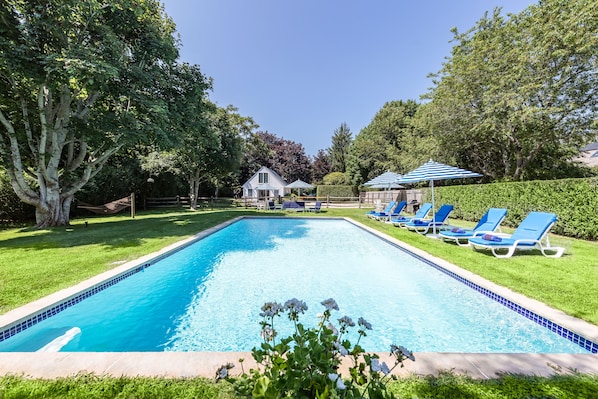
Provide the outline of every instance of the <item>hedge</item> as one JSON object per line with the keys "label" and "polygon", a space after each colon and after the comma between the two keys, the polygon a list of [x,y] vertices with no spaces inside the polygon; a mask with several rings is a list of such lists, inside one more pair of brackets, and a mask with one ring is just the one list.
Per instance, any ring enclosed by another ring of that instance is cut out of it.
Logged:
{"label": "hedge", "polygon": [[[584,239],[594,240],[598,239],[598,177],[591,178],[499,183],[435,187],[435,204],[449,203],[455,206],[452,216],[463,220],[477,221],[489,207],[507,208],[508,212],[503,225],[514,227],[518,226],[528,213],[532,211],[552,212],[558,215],[558,221],[551,231],[557,234]],[[424,189],[424,201],[431,201],[431,193],[429,189]]]}
{"label": "hedge", "polygon": [[332,197],[358,197],[358,192],[356,187],[349,185],[317,185],[317,197],[321,198],[329,196]]}

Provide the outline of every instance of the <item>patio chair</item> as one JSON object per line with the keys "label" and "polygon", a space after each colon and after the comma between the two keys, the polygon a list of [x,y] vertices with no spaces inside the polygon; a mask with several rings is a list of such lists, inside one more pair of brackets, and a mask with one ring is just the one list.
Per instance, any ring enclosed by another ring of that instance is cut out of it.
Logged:
{"label": "patio chair", "polygon": [[432,219],[416,219],[409,222],[405,223],[404,227],[412,231],[414,231],[420,234],[426,234],[430,231],[434,229],[438,230],[440,228],[447,225],[447,221],[449,214],[453,211],[454,207],[453,205],[443,204],[434,215]]}
{"label": "patio chair", "polygon": [[387,223],[391,223],[397,227],[404,227],[405,224],[411,221],[416,220],[424,219],[430,211],[432,207],[432,203],[424,203],[418,210],[413,217],[402,216],[392,217],[390,219]]}
{"label": "patio chair", "polygon": [[495,257],[500,258],[508,258],[512,256],[516,250],[524,250],[539,249],[544,256],[549,257],[561,257],[565,249],[562,247],[552,247],[549,242],[548,233],[557,220],[557,216],[553,213],[537,212],[530,212],[517,228],[511,236],[503,235],[487,234],[469,239],[470,246],[475,250],[480,249],[490,250]]}
{"label": "patio chair", "polygon": [[392,208],[396,205],[396,201],[392,201],[387,204],[383,211],[377,211],[373,210],[368,212],[366,212],[366,216],[371,218],[375,218],[379,215],[382,214],[386,214],[390,213]]}
{"label": "patio chair", "polygon": [[286,210],[293,210],[297,212],[301,211],[305,211],[305,202],[299,201],[284,201],[283,204],[283,209]]}
{"label": "patio chair", "polygon": [[498,229],[500,233],[500,225],[506,216],[507,210],[503,208],[489,208],[487,212],[481,218],[473,229],[464,228],[455,226],[448,226],[448,228],[439,232],[439,234],[443,240],[452,242],[453,241],[460,246],[469,246],[469,239],[475,237],[493,233]]}
{"label": "patio chair", "polygon": [[309,207],[308,210],[309,212],[313,212],[317,213],[320,212],[321,206],[321,201],[316,201],[315,206],[313,207]]}
{"label": "patio chair", "polygon": [[389,213],[381,212],[375,216],[376,219],[381,221],[384,220],[388,220],[392,217],[398,217],[405,208],[407,203],[405,202],[407,201],[402,201],[397,203],[395,207],[391,209]]}

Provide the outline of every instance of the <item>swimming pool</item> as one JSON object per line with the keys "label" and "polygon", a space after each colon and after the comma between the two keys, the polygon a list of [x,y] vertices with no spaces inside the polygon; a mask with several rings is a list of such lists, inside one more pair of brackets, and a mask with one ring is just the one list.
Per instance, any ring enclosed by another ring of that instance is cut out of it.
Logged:
{"label": "swimming pool", "polygon": [[403,345],[414,351],[439,352],[464,352],[585,353],[589,351],[509,309],[487,295],[482,295],[441,270],[344,220],[285,219],[279,218],[249,218],[237,222],[141,269],[115,284],[0,342],[0,351],[36,351],[58,338],[63,338],[60,349],[64,351],[247,351],[259,344],[259,309],[264,302],[273,300],[281,302],[293,297],[306,301],[310,309],[302,321],[313,324],[320,309],[319,302],[329,297],[334,297],[341,307],[340,317],[346,314],[355,318],[362,316],[374,326],[363,344],[368,351],[386,351],[391,343]]}

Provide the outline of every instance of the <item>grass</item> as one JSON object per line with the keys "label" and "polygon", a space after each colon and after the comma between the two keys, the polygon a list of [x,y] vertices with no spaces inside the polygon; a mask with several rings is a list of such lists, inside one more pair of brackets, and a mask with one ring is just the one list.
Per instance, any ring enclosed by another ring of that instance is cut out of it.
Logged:
{"label": "grass", "polygon": [[[157,250],[231,218],[243,215],[255,215],[256,211],[237,208],[202,212],[168,211],[143,213],[132,219],[126,216],[95,217],[73,221],[72,226],[41,230],[28,228],[0,230],[0,314],[77,283],[120,264]],[[568,248],[561,259],[545,258],[537,253],[519,254],[507,260],[432,239],[366,218],[363,209],[327,209],[314,217],[347,216],[506,287],[577,317],[598,325],[598,259],[598,243],[555,236],[551,238],[552,244]],[[0,398],[118,398],[123,397],[156,398],[174,397],[187,398],[236,398],[230,383],[216,385],[207,379],[119,378],[80,375],[56,380],[30,379],[18,376],[0,376]],[[506,375],[495,379],[479,381],[447,372],[437,377],[410,377],[391,383],[389,389],[400,398],[598,398],[598,377],[573,374],[545,378],[529,376]],[[303,214],[287,213],[288,216],[306,216]],[[471,224],[460,222],[464,227]]]}
{"label": "grass", "polygon": [[[0,376],[0,398],[6,399],[27,398],[83,398],[87,399],[132,398],[187,398],[191,399],[202,398],[226,399],[237,398],[233,385],[228,382],[215,383],[204,378],[171,379],[167,378],[125,377],[100,377],[92,375],[81,375],[53,380],[30,379],[16,376]],[[457,376],[451,373],[446,372],[437,377],[421,377],[413,376],[389,383],[388,388],[397,398],[506,399],[532,398],[537,399],[565,399],[594,398],[598,397],[598,376],[576,375],[559,375],[548,378],[528,376],[506,375],[501,378],[488,380],[475,380],[465,376]]]}

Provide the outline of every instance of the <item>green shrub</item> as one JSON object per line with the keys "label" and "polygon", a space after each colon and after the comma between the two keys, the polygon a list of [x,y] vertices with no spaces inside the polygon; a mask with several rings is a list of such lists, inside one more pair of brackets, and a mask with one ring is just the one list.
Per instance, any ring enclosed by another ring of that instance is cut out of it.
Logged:
{"label": "green shrub", "polygon": [[[590,178],[498,183],[480,185],[476,184],[468,185],[435,187],[435,204],[449,203],[455,206],[452,216],[466,220],[477,221],[489,207],[505,208],[509,211],[503,224],[512,227],[518,226],[528,213],[532,211],[552,212],[558,215],[558,221],[551,231],[557,234],[578,238],[594,240],[598,238],[598,178]],[[431,201],[430,189],[424,189],[425,193],[424,201]]]}
{"label": "green shrub", "polygon": [[331,172],[323,177],[323,181],[324,185],[345,185],[349,183],[350,182],[345,173],[341,172]]}
{"label": "green shrub", "polygon": [[[407,359],[415,360],[413,353],[402,347],[391,345],[390,352],[396,362],[389,367],[385,362],[381,362],[378,355],[366,353],[359,344],[361,338],[367,336],[366,331],[373,328],[363,317],[358,320],[358,338],[354,346],[345,336],[356,325],[349,316],[344,316],[338,319],[338,329],[331,320],[333,310],[339,311],[337,303],[331,298],[320,303],[326,308],[320,316],[320,320],[315,327],[308,328],[299,322],[299,315],[304,313],[307,309],[305,302],[292,298],[283,305],[275,302],[268,302],[262,308],[261,334],[263,339],[261,346],[252,350],[252,355],[258,365],[258,369],[251,369],[249,375],[244,373],[239,378],[228,378],[228,372],[234,365],[229,363],[220,367],[216,372],[217,379],[228,379],[232,381],[241,395],[255,398],[274,399],[285,397],[330,399],[335,398],[395,398],[386,388],[387,382],[395,378],[390,372],[397,366],[403,366],[403,361]],[[275,327],[275,322],[283,313],[287,313],[288,319],[294,326],[294,332],[289,336],[278,339],[278,333]],[[349,373],[343,377],[338,373],[343,358],[350,360]]]}
{"label": "green shrub", "polygon": [[358,195],[357,189],[353,186],[345,185],[317,185],[317,197],[322,198],[330,196],[331,197],[357,197]]}

